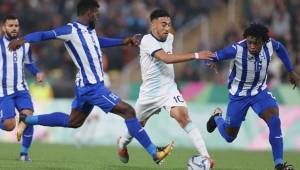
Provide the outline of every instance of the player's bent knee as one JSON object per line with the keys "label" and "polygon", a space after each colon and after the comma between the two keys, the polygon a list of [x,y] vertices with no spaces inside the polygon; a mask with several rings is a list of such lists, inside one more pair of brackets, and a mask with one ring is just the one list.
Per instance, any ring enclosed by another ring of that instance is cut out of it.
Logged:
{"label": "player's bent knee", "polygon": [[79,123],[75,122],[76,123],[69,122],[69,126],[67,127],[72,128],[77,128],[81,127],[83,123]]}
{"label": "player's bent knee", "polygon": [[11,123],[6,123],[8,124],[4,124],[4,129],[7,131],[13,131],[15,127],[15,124]]}
{"label": "player's bent knee", "polygon": [[234,137],[227,135],[229,136],[225,138],[226,142],[231,143],[237,138],[235,137]]}
{"label": "player's bent knee", "polygon": [[226,142],[231,143],[236,139],[239,129],[235,128],[228,128],[226,129],[225,138]]}
{"label": "player's bent knee", "polygon": [[132,118],[136,117],[135,110],[133,109],[134,108],[129,105],[128,105],[125,107],[124,108],[123,112],[126,116],[126,118]]}

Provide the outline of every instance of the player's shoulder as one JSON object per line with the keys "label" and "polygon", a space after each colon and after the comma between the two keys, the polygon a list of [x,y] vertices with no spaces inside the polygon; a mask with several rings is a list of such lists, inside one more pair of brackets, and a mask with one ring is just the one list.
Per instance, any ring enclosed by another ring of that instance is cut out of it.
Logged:
{"label": "player's shoulder", "polygon": [[173,42],[174,38],[174,35],[171,33],[169,33],[167,39],[168,40],[172,40]]}
{"label": "player's shoulder", "polygon": [[235,46],[246,47],[247,45],[247,40],[245,39],[243,39],[233,44]]}
{"label": "player's shoulder", "polygon": [[30,43],[26,42],[27,43],[24,43],[25,50],[29,50],[30,48]]}

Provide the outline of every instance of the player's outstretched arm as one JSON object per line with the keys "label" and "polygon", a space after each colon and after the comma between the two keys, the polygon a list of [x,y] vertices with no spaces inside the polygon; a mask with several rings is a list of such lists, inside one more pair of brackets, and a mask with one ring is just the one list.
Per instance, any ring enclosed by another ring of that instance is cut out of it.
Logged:
{"label": "player's outstretched arm", "polygon": [[165,63],[167,64],[178,63],[193,60],[212,60],[213,54],[211,51],[202,51],[194,53],[180,54],[169,54],[164,51],[164,50],[161,49],[155,52],[151,55],[161,60]]}
{"label": "player's outstretched arm", "polygon": [[100,43],[101,48],[106,48],[111,47],[124,45],[129,46],[138,46],[140,43],[141,34],[136,34],[130,37],[127,37],[123,39],[114,38],[100,37],[98,38]]}
{"label": "player's outstretched arm", "polygon": [[293,88],[294,89],[299,86],[300,80],[299,76],[298,75],[294,70],[292,65],[287,51],[285,47],[279,42],[275,40],[271,39],[272,43],[272,45],[277,54],[277,55],[281,60],[286,68],[288,72],[288,78],[291,84],[294,85]]}
{"label": "player's outstretched arm", "polygon": [[55,34],[55,32],[51,31],[46,31],[44,32],[35,32],[27,35],[18,39],[15,39],[10,42],[8,46],[11,51],[15,50],[19,48],[24,44],[27,42],[32,43],[48,40],[57,38],[56,37]]}
{"label": "player's outstretched arm", "polygon": [[27,35],[21,38],[17,39],[11,41],[8,46],[11,51],[15,50],[19,48],[24,44],[27,42],[30,43],[35,43],[43,41],[55,39],[60,38],[58,39],[68,40],[69,36],[67,35],[70,35],[72,31],[72,29],[70,25],[67,25],[48,31],[34,32]]}
{"label": "player's outstretched arm", "polygon": [[288,78],[291,84],[293,85],[293,89],[296,89],[294,88],[299,87],[300,81],[300,79],[298,75],[295,71],[292,71],[288,73]]}

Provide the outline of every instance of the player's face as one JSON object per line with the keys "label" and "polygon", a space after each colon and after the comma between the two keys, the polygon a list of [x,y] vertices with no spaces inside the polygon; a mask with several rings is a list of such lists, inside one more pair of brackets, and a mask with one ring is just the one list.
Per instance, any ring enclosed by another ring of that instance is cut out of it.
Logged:
{"label": "player's face", "polygon": [[156,36],[158,36],[157,38],[163,41],[165,41],[166,40],[171,27],[171,21],[170,17],[159,17],[159,18],[152,21],[152,31],[155,32]]}
{"label": "player's face", "polygon": [[263,42],[261,38],[257,38],[252,36],[248,36],[247,39],[247,45],[248,49],[251,54],[256,54],[260,52],[263,45]]}
{"label": "player's face", "polygon": [[96,24],[96,22],[100,14],[98,8],[93,8],[95,9],[92,9],[88,11],[89,23],[89,27],[93,29],[95,28]]}
{"label": "player's face", "polygon": [[5,35],[11,39],[14,39],[18,37],[19,31],[20,30],[19,21],[16,19],[9,19],[8,21],[7,19],[2,28],[4,33],[5,33]]}

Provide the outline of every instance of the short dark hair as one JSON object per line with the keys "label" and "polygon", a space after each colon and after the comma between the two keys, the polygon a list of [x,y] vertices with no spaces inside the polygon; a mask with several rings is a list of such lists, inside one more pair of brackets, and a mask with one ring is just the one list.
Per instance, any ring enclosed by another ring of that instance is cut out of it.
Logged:
{"label": "short dark hair", "polygon": [[8,15],[7,15],[3,18],[2,23],[4,23],[8,20],[18,20],[18,17],[16,15],[10,14]]}
{"label": "short dark hair", "polygon": [[100,7],[97,1],[95,0],[80,0],[78,4],[77,5],[77,14],[78,16],[83,15],[89,10],[91,9],[98,8]]}
{"label": "short dark hair", "polygon": [[269,37],[268,33],[269,31],[267,27],[262,24],[258,23],[251,23],[249,27],[245,29],[244,34],[243,33],[244,38],[248,38],[246,37],[251,36],[258,38],[262,38],[263,42],[265,43],[269,41]]}
{"label": "short dark hair", "polygon": [[152,11],[150,15],[150,21],[151,21],[160,17],[170,17],[170,14],[165,10],[161,9],[157,9],[153,11]]}

